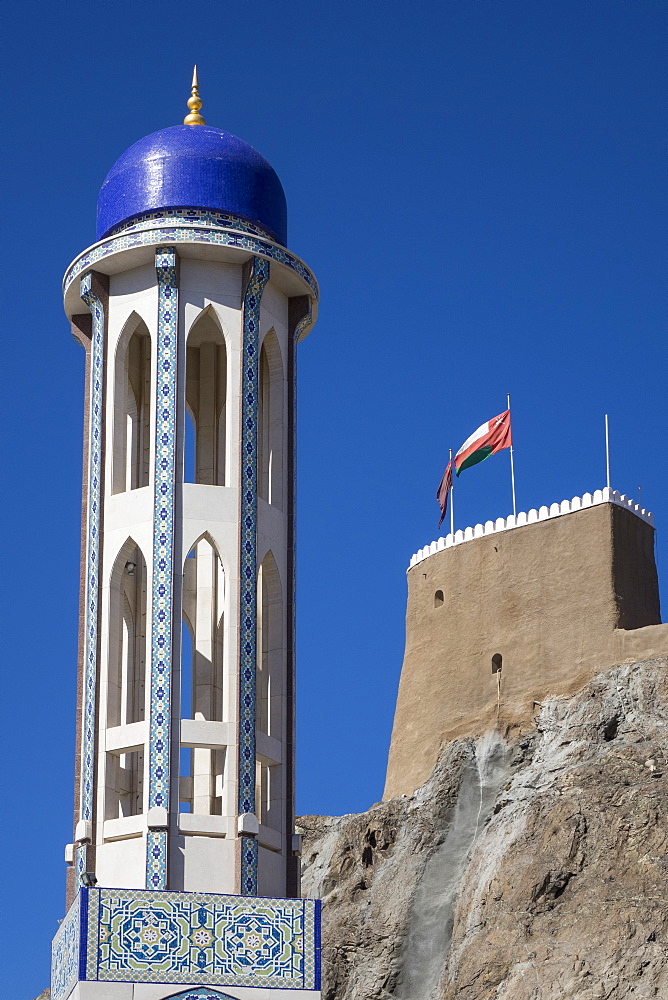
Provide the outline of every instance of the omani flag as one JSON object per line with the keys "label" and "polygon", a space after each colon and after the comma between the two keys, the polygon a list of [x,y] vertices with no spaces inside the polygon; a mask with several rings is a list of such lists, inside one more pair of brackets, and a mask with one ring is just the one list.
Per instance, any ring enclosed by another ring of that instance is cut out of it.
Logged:
{"label": "omani flag", "polygon": [[511,431],[510,410],[507,410],[481,425],[464,443],[458,451],[455,457],[455,469],[457,477],[464,469],[479,463],[503,449],[509,448],[512,444]]}

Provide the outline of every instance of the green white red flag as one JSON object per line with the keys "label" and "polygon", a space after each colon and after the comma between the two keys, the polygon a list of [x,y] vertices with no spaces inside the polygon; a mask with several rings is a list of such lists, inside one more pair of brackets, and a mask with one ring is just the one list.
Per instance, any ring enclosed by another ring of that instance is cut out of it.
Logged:
{"label": "green white red flag", "polygon": [[458,477],[463,470],[481,462],[500,451],[512,447],[510,410],[508,409],[480,426],[464,443],[456,453],[454,461],[456,474]]}

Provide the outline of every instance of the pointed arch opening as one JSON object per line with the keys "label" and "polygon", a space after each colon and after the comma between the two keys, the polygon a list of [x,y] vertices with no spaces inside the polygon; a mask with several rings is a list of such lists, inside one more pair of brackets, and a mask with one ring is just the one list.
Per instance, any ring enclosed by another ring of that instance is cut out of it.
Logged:
{"label": "pointed arch opening", "polygon": [[113,448],[112,459],[112,493],[116,494],[149,485],[150,453],[151,375],[151,339],[147,326],[137,314],[133,313],[128,320],[117,345],[114,372]]}
{"label": "pointed arch opening", "polygon": [[223,333],[213,309],[209,305],[192,325],[187,341],[186,356],[186,405],[192,420],[193,448],[194,461],[191,469],[185,468],[184,480],[206,485],[226,485],[226,449],[227,353]]}
{"label": "pointed arch opening", "polygon": [[[107,668],[107,715],[106,724],[108,728],[130,725],[145,720],[145,696],[147,641],[147,595],[148,579],[145,559],[141,550],[132,539],[128,539],[118,554],[110,577],[109,600],[109,638]],[[106,752],[105,819],[140,814],[143,809],[143,746],[123,753]]]}
{"label": "pointed arch opening", "polygon": [[[184,564],[182,607],[183,614],[181,672],[181,719],[221,722],[224,718],[224,668],[225,578],[222,562],[209,535],[203,535],[192,548]],[[193,746],[181,749],[179,792],[180,810],[206,815],[222,815],[222,787],[225,762],[225,748],[211,749]]]}
{"label": "pointed arch opening", "polygon": [[258,495],[269,503],[283,510],[284,390],[284,374],[280,348],[276,334],[272,328],[265,336],[261,348],[259,364],[258,462]]}

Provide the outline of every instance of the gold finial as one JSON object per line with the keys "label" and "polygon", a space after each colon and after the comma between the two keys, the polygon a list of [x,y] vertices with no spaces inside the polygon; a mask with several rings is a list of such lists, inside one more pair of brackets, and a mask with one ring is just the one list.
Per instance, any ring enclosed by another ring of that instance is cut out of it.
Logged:
{"label": "gold finial", "polygon": [[206,125],[205,119],[199,113],[203,103],[199,96],[199,92],[197,72],[197,67],[195,64],[193,72],[191,95],[187,102],[190,113],[184,119],[184,124],[189,124]]}

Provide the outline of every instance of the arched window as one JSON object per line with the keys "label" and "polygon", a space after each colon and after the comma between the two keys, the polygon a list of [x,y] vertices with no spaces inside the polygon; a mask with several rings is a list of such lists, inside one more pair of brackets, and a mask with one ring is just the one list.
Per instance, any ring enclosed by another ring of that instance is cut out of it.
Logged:
{"label": "arched window", "polygon": [[132,540],[127,541],[117,557],[111,574],[110,585],[109,642],[107,697],[107,726],[112,727],[142,721],[145,716],[146,613],[147,583],[146,565],[142,552]]}
{"label": "arched window", "polygon": [[434,595],[434,607],[441,607],[444,603],[444,595],[442,590],[437,590]]}
{"label": "arched window", "polygon": [[284,380],[283,367],[278,340],[274,331],[270,330],[264,338],[260,354],[259,371],[258,459],[258,495],[269,503],[283,510],[283,476]]}
{"label": "arched window", "polygon": [[[107,727],[111,728],[143,721],[145,717],[146,636],[147,574],[145,560],[139,547],[129,538],[117,556],[110,578],[109,635],[107,670]],[[143,749],[134,749],[124,753],[107,752],[106,759],[105,800],[105,819],[140,814],[143,810]]]}
{"label": "arched window", "polygon": [[148,485],[149,479],[150,450],[151,354],[151,339],[145,323],[134,312],[127,323],[118,343],[116,352],[114,396],[112,480],[112,493],[116,494]]}
{"label": "arched window", "polygon": [[502,654],[496,652],[492,657],[492,662],[491,660],[493,674],[498,673],[502,671]]}
{"label": "arched window", "polygon": [[[183,590],[183,631],[181,673],[181,718],[209,721],[224,721],[224,659],[223,654],[225,583],[223,567],[215,548],[207,537],[202,537],[193,547],[184,565]],[[222,784],[226,751],[194,747],[182,750],[180,766],[180,800],[186,811],[207,815],[222,814]]]}
{"label": "arched window", "polygon": [[226,410],[227,362],[224,336],[213,311],[209,306],[192,326],[187,342],[186,369],[186,404],[193,423],[194,435],[194,461],[193,482],[206,485],[225,485]]}

